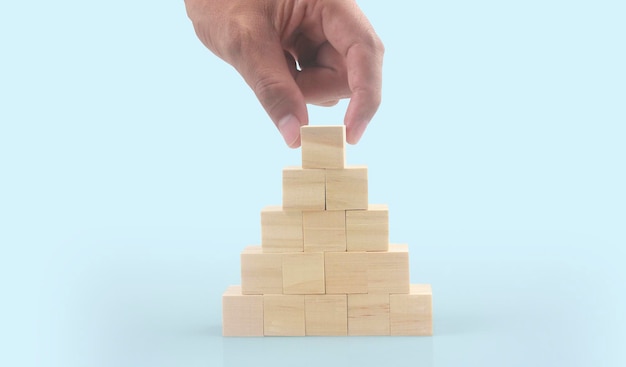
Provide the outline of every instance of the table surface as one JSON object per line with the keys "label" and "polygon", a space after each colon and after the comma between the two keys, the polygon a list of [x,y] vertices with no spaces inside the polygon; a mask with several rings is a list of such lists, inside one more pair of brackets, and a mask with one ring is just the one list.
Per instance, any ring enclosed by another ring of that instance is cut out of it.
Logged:
{"label": "table surface", "polygon": [[[0,346],[0,366],[337,366],[341,365],[456,366],[625,366],[626,322],[625,314],[626,182],[626,70],[624,3],[619,1],[533,1],[507,4],[488,1],[390,5],[377,1],[358,1],[386,45],[383,104],[359,144],[348,148],[348,164],[368,164],[370,202],[389,204],[391,241],[409,244],[411,281],[434,286],[434,337],[221,338],[221,295],[228,285],[239,283],[239,252],[260,240],[260,211],[263,206],[281,204],[281,167],[299,164],[300,151],[287,149],[250,91],[233,69],[206,51],[195,37],[181,2],[115,1],[87,4],[69,0],[37,1],[0,4],[0,185]],[[309,106],[312,124],[341,124],[347,103],[328,109]]]}

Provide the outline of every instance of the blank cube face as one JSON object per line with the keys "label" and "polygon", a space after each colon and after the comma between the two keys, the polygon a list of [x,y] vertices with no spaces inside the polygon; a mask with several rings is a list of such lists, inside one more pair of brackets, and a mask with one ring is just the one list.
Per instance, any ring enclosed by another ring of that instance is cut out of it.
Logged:
{"label": "blank cube face", "polygon": [[263,252],[303,252],[303,247],[302,211],[285,211],[279,206],[271,206],[264,208],[261,212],[261,228],[262,246]]}
{"label": "blank cube face", "polygon": [[305,295],[305,302],[306,335],[325,336],[347,335],[347,295]]}
{"label": "blank cube face", "polygon": [[303,213],[304,252],[346,251],[346,232],[345,211],[312,211]]}
{"label": "blank cube face", "polygon": [[348,335],[390,335],[389,302],[389,295],[381,294],[357,294],[353,295],[348,295]]}
{"label": "blank cube face", "polygon": [[368,184],[367,167],[363,166],[355,166],[342,169],[330,169],[326,170],[326,210],[363,210],[368,209]]}
{"label": "blank cube face", "polygon": [[263,325],[263,296],[259,295],[243,295],[241,292],[241,286],[230,286],[223,295],[222,299],[223,327],[223,336],[264,336]]}
{"label": "blank cube face", "polygon": [[322,253],[291,253],[283,255],[283,294],[321,294],[325,293],[324,256]]}
{"label": "blank cube face", "polygon": [[323,169],[332,168],[344,168],[345,164],[345,126],[342,125],[338,126],[301,126],[302,168],[319,168]]}
{"label": "blank cube face", "polygon": [[369,205],[368,210],[352,210],[346,211],[346,227],[347,251],[387,251],[389,239],[389,228],[388,209],[386,205]]}
{"label": "blank cube face", "polygon": [[409,293],[409,284],[410,280],[409,271],[409,254],[407,245],[390,245],[388,252],[368,252],[368,293],[396,293],[405,294]]}
{"label": "blank cube face", "polygon": [[260,246],[249,246],[242,251],[241,256],[241,268],[242,294],[279,294],[283,293],[283,289],[282,254],[263,253]]}
{"label": "blank cube face", "polygon": [[430,285],[424,284],[411,284],[409,294],[394,294],[390,295],[390,329],[391,335],[403,335],[426,336],[433,334],[432,317],[432,290]]}
{"label": "blank cube face", "polygon": [[304,295],[263,295],[264,309],[264,335],[271,336],[305,336],[305,308]]}
{"label": "blank cube face", "polygon": [[325,252],[325,267],[326,289],[326,294],[355,294],[368,292],[368,273],[367,275],[368,259],[367,254],[363,252]]}
{"label": "blank cube face", "polygon": [[283,209],[288,210],[325,210],[325,171],[320,169],[305,169],[294,167],[288,167],[283,170]]}

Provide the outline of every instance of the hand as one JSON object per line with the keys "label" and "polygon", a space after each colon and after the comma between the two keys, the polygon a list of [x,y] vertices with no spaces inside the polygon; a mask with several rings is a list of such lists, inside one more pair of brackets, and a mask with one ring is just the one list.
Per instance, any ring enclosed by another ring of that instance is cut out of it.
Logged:
{"label": "hand", "polygon": [[343,98],[351,98],[344,120],[347,132],[347,142],[353,144],[357,143],[377,110],[381,100],[382,66],[384,47],[370,24],[354,0],[186,0],[187,13],[193,23],[196,33],[205,46],[236,69],[250,86],[289,146],[295,148],[300,146],[300,126],[308,124],[307,103],[331,107]]}

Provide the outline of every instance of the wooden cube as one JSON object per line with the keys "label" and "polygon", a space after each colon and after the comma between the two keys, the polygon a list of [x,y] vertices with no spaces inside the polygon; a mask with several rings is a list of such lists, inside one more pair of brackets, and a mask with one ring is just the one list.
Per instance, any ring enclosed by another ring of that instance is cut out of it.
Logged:
{"label": "wooden cube", "polygon": [[263,295],[264,319],[264,335],[271,336],[305,336],[305,310],[304,295]]}
{"label": "wooden cube", "polygon": [[344,168],[345,164],[345,147],[346,135],[344,125],[337,126],[301,126],[302,168]]}
{"label": "wooden cube", "polygon": [[389,308],[389,294],[352,294],[348,296],[348,335],[390,335]]}
{"label": "wooden cube", "polygon": [[368,292],[368,275],[367,271],[368,265],[368,255],[364,252],[325,252],[325,267],[326,289],[326,294],[355,294]]}
{"label": "wooden cube", "polygon": [[235,286],[229,286],[223,295],[222,300],[222,308],[223,336],[264,336],[263,320],[263,296],[259,295],[243,295],[241,292],[241,286],[237,285]]}
{"label": "wooden cube", "polygon": [[262,246],[263,252],[303,252],[303,241],[302,212],[298,211],[285,211],[279,206],[269,206],[262,209],[261,214],[261,228]]}
{"label": "wooden cube", "polygon": [[433,334],[432,311],[432,290],[430,285],[426,284],[410,284],[410,294],[390,294],[390,331],[391,335],[404,335],[427,336]]}
{"label": "wooden cube", "polygon": [[346,251],[346,232],[345,211],[308,211],[303,213],[303,226],[304,248],[304,252]]}
{"label": "wooden cube", "polygon": [[263,253],[261,246],[248,246],[241,252],[241,266],[242,294],[283,294],[283,289],[282,254],[270,253]]}
{"label": "wooden cube", "polygon": [[347,335],[347,295],[305,295],[305,307],[306,335],[325,336]]}
{"label": "wooden cube", "polygon": [[344,169],[326,169],[326,210],[353,210],[358,209],[363,210],[368,209],[368,175],[366,166],[351,166]]}
{"label": "wooden cube", "polygon": [[347,251],[388,251],[389,237],[389,228],[388,209],[387,205],[381,204],[370,204],[367,210],[350,210],[346,211],[346,229]]}
{"label": "wooden cube", "polygon": [[287,167],[283,169],[283,202],[282,206],[284,210],[325,210],[325,170],[319,169],[304,169],[297,167]]}
{"label": "wooden cube", "polygon": [[390,244],[388,252],[367,252],[368,260],[368,293],[393,293],[408,294],[410,281],[409,272],[409,259],[408,246],[404,245]]}
{"label": "wooden cube", "polygon": [[325,294],[324,257],[323,253],[285,253],[283,256],[283,263],[282,267],[283,271],[283,294]]}

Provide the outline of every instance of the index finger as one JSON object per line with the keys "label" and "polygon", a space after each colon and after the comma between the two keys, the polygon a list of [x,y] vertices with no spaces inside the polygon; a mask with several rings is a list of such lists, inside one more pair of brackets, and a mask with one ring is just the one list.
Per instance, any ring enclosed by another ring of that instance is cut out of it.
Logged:
{"label": "index finger", "polygon": [[348,78],[348,83],[351,93],[351,99],[344,119],[348,144],[355,144],[359,141],[368,124],[376,112],[381,102],[382,80],[382,69],[384,46],[366,17],[354,1],[339,0],[337,1],[329,1],[322,11],[322,25],[324,33],[331,45],[345,58]]}

